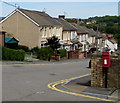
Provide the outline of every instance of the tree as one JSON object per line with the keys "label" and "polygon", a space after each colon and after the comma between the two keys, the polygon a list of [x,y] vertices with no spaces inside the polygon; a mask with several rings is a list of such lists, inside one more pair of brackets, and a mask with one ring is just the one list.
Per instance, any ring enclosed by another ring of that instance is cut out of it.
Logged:
{"label": "tree", "polygon": [[60,45],[58,37],[54,36],[51,37],[46,40],[49,42],[45,43],[50,46],[52,49],[54,54],[58,53],[57,52],[57,49],[60,48],[61,45]]}
{"label": "tree", "polygon": [[118,43],[118,47],[120,48],[120,34],[114,34],[114,38],[116,39]]}
{"label": "tree", "polygon": [[5,36],[12,37],[13,37],[13,34],[11,33],[6,33]]}

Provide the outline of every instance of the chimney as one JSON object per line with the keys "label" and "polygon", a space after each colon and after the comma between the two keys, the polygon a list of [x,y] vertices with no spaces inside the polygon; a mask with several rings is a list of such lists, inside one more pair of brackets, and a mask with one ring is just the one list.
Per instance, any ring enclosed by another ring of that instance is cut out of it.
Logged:
{"label": "chimney", "polygon": [[59,15],[60,20],[61,19],[65,19],[65,15]]}

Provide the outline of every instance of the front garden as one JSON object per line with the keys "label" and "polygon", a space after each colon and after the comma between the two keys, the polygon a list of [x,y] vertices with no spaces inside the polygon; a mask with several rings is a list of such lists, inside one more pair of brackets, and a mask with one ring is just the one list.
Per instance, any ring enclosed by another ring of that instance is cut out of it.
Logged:
{"label": "front garden", "polygon": [[47,39],[47,41],[48,41],[46,45],[47,45],[46,47],[42,47],[42,48],[35,47],[30,50],[27,46],[19,45],[18,46],[16,49],[13,49],[4,47],[0,47],[1,51],[0,49],[2,56],[1,54],[1,58],[0,56],[1,60],[5,60],[16,61],[32,61],[32,58],[42,60],[49,61],[54,59],[55,60],[60,60],[60,58],[63,58],[67,56],[67,51],[64,49],[60,49],[59,39],[57,37],[53,36],[53,37]]}

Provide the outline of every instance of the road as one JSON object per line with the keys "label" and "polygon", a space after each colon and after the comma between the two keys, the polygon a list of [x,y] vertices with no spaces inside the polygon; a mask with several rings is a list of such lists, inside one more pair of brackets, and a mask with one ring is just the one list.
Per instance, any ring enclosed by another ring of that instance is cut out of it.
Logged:
{"label": "road", "polygon": [[62,93],[58,91],[53,90],[47,87],[48,84],[53,82],[79,76],[84,75],[90,73],[90,69],[86,68],[87,66],[88,68],[88,59],[82,59],[78,61],[60,62],[51,63],[35,64],[14,64],[8,65],[10,64],[4,65],[2,67],[2,91],[3,89],[2,96],[2,100],[5,101],[101,101],[99,100],[85,97],[70,95],[71,94]]}

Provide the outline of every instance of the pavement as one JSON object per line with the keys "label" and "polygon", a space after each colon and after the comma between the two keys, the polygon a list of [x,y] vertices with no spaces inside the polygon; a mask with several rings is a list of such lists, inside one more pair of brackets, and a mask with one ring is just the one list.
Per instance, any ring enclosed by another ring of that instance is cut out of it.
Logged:
{"label": "pavement", "polygon": [[[50,60],[52,61],[46,61],[35,59],[32,61],[0,61],[0,64],[4,65],[9,64],[53,64],[66,63],[71,63],[71,62],[73,63],[76,62],[74,63],[79,62],[81,61],[78,59],[70,59],[66,60],[54,61]],[[88,60],[90,59],[85,59]]]}
{"label": "pavement", "polygon": [[86,76],[84,77],[71,80],[61,85],[63,86],[63,87],[73,92],[82,94],[92,96],[101,98],[114,100],[116,101],[120,101],[120,89],[110,88],[103,88],[95,87],[91,87],[90,84],[91,75]]}

